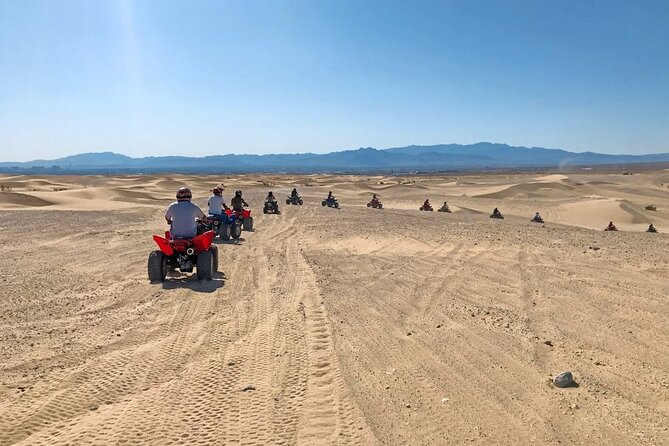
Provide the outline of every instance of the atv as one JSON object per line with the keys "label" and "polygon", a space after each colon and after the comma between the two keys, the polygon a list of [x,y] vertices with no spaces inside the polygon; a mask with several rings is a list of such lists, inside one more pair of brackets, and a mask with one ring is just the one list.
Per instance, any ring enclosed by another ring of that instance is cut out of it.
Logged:
{"label": "atv", "polygon": [[544,223],[544,221],[542,217],[536,217],[536,216],[531,219],[531,222],[538,223]]}
{"label": "atv", "polygon": [[443,206],[437,210],[439,212],[452,213],[452,212],[448,206],[449,205],[445,205]]}
{"label": "atv", "polygon": [[433,207],[430,205],[427,206],[423,205],[418,209],[421,211],[433,211]]}
{"label": "atv", "polygon": [[218,271],[218,248],[211,243],[215,235],[214,231],[210,230],[193,238],[173,238],[167,230],[164,238],[156,235],[152,237],[160,249],[151,252],[148,258],[148,276],[151,283],[159,283],[165,281],[168,270],[178,269],[184,273],[192,272],[195,267],[197,280],[212,280],[213,273]]}
{"label": "atv", "polygon": [[382,209],[383,207],[382,203],[377,199],[372,199],[368,204],[367,202],[367,207],[369,207],[377,209]]}
{"label": "atv", "polygon": [[281,213],[279,209],[278,202],[274,201],[265,201],[263,211],[264,214],[277,214],[277,215]]}
{"label": "atv", "polygon": [[202,234],[210,230],[214,231],[215,235],[219,237],[223,240],[229,240],[231,235],[231,227],[229,223],[229,217],[225,214],[210,215],[206,218],[198,221],[198,234]]}
{"label": "atv", "polygon": [[[253,231],[253,217],[251,217],[251,211],[247,209],[237,211],[233,210],[226,210],[226,214],[230,217],[230,216],[234,216],[235,220],[240,227],[240,234],[241,232],[241,228],[246,231]],[[234,236],[232,237],[236,239],[240,236]],[[232,233],[236,234],[233,228]]]}
{"label": "atv", "polygon": [[504,216],[500,213],[492,213],[494,214],[490,214],[490,218],[497,219],[504,219]]}
{"label": "atv", "polygon": [[336,198],[332,197],[333,198],[327,198],[323,200],[321,204],[325,207],[326,206],[333,208],[337,208],[338,210],[339,206],[338,201],[337,202]]}
{"label": "atv", "polygon": [[303,201],[301,197],[298,195],[294,196],[289,196],[286,200],[286,205],[303,205]]}

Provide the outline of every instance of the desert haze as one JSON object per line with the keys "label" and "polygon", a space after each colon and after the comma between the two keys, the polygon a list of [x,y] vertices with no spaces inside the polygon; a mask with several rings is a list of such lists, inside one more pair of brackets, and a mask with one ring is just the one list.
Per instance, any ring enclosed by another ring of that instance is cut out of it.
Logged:
{"label": "desert haze", "polygon": [[[627,175],[608,173],[527,174],[411,177],[247,175],[243,176],[0,176],[0,222],[2,253],[0,316],[0,444],[43,445],[84,444],[284,445],[605,444],[628,445],[669,445],[669,209],[669,173],[660,171]],[[193,275],[176,274],[160,285],[147,280],[147,255],[156,248],[151,236],[167,229],[162,214],[179,186],[188,185],[202,207],[212,187],[223,181],[226,199],[241,188],[255,216],[255,229],[236,242],[218,242],[220,271],[211,281],[198,282]],[[270,188],[280,201],[281,215],[262,215],[263,199]],[[570,370],[577,384],[566,389],[553,386],[552,377]],[[427,197],[437,208],[447,199],[453,213],[417,211]],[[306,202],[301,206],[286,206],[284,198],[296,186]],[[320,206],[330,189],[340,201],[340,210]],[[374,192],[385,204],[381,211],[365,207]],[[495,206],[507,217],[503,221],[488,218]],[[543,225],[529,222],[537,210],[547,222]],[[620,232],[601,231],[612,220]],[[651,221],[661,233],[645,233]]]}

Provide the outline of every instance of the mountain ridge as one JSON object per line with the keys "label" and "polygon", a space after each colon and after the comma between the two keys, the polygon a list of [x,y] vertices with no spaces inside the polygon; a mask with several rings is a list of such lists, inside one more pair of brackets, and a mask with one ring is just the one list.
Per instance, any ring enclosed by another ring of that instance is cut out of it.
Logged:
{"label": "mountain ridge", "polygon": [[242,173],[261,172],[314,173],[376,171],[386,172],[482,170],[491,169],[536,168],[664,162],[669,162],[669,153],[638,155],[615,155],[590,152],[570,152],[565,150],[536,147],[512,146],[500,143],[481,142],[467,145],[454,144],[418,145],[380,149],[368,147],[321,154],[313,153],[273,154],[239,154],[212,155],[201,157],[175,156],[155,156],[135,158],[112,152],[96,152],[82,153],[52,160],[37,160],[25,162],[0,162],[0,171],[7,172],[45,170],[67,173],[83,171],[99,172],[118,171],[143,173],[164,172],[198,172],[209,173],[238,172]]}

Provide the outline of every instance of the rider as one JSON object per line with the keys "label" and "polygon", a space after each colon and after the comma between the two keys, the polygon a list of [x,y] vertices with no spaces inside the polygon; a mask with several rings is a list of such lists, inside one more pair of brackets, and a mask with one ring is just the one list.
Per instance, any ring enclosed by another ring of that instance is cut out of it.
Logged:
{"label": "rider", "polygon": [[334,195],[333,197],[332,191],[329,191],[328,195],[326,199],[329,202],[331,202],[335,200]]}
{"label": "rider", "polygon": [[614,225],[612,221],[610,221],[610,222],[606,229],[610,231],[617,231],[617,229],[615,225]]}
{"label": "rider", "polygon": [[176,237],[191,238],[196,236],[197,232],[197,227],[196,220],[204,218],[205,216],[201,209],[196,205],[191,202],[192,197],[192,193],[189,188],[183,187],[177,191],[176,196],[177,201],[169,205],[164,215],[167,222],[171,226],[170,231],[172,237]]}
{"label": "rider", "polygon": [[238,189],[235,193],[235,196],[231,201],[232,206],[234,211],[238,212],[243,210],[243,207],[248,206],[249,206],[242,197],[242,191]]}
{"label": "rider", "polygon": [[496,206],[493,211],[493,215],[496,216],[502,215],[501,214],[498,208]]}
{"label": "rider", "polygon": [[539,213],[540,212],[536,212],[534,217],[533,220],[533,221],[538,222],[542,222],[543,220]]}
{"label": "rider", "polygon": [[275,195],[274,197],[272,190],[271,192],[270,190],[267,196],[265,201],[271,203],[275,203],[276,201]]}
{"label": "rider", "polygon": [[291,193],[291,197],[295,198],[299,196],[296,188],[293,188],[292,192]]}
{"label": "rider", "polygon": [[444,203],[441,209],[444,210],[449,210],[449,205],[448,207],[447,201],[444,201]]}
{"label": "rider", "polygon": [[222,215],[222,210],[225,209],[227,210],[228,208],[222,195],[223,188],[217,185],[212,191],[213,195],[209,197],[208,202],[208,213],[211,215],[218,216]]}
{"label": "rider", "polygon": [[657,230],[652,223],[648,226],[647,232],[653,232],[653,233],[657,232]]}
{"label": "rider", "polygon": [[426,199],[423,205],[423,208],[426,209],[426,210],[431,208],[431,203],[430,205],[429,199]]}
{"label": "rider", "polygon": [[373,202],[377,202],[380,200],[378,199],[376,194],[373,194],[372,201]]}

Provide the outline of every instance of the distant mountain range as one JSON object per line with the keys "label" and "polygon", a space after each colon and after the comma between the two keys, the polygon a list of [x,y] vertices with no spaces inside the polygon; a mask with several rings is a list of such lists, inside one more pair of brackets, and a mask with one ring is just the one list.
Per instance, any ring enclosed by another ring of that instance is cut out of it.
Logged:
{"label": "distant mountain range", "polygon": [[642,155],[612,155],[589,152],[577,153],[556,149],[518,147],[495,143],[481,142],[469,145],[448,144],[425,146],[411,146],[385,149],[363,148],[323,154],[305,153],[297,154],[241,155],[221,155],[202,157],[171,156],[134,158],[110,152],[80,154],[53,160],[38,160],[27,162],[0,162],[0,171],[17,173],[40,172],[69,174],[88,173],[155,173],[159,172],[190,173],[245,173],[258,172],[315,173],[338,172],[358,173],[367,172],[390,172],[395,173],[543,168],[561,168],[571,166],[583,166],[669,162],[669,153]]}

